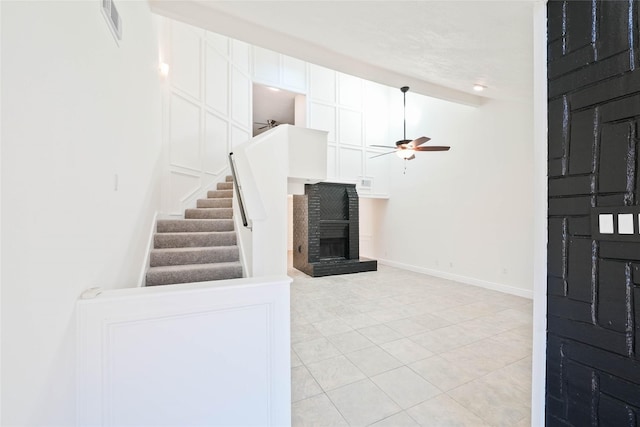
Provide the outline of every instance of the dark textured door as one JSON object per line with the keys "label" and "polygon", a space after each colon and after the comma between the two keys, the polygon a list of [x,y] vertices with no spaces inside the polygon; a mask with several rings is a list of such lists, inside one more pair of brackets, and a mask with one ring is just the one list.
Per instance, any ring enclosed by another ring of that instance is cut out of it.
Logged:
{"label": "dark textured door", "polygon": [[549,151],[548,158],[549,175],[548,312],[546,406],[546,425],[601,426],[640,426],[640,180],[638,132],[640,117],[639,31],[640,5],[638,1],[549,1],[548,6]]}

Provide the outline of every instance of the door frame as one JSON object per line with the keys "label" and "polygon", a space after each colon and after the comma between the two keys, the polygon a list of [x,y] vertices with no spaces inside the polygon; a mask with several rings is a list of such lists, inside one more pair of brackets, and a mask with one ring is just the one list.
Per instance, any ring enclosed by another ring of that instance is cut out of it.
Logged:
{"label": "door frame", "polygon": [[532,395],[531,399],[532,409],[531,426],[545,426],[545,395],[547,308],[546,300],[547,288],[547,244],[548,236],[547,214],[548,198],[547,159],[548,154],[547,135],[548,122],[547,107],[547,0],[536,0],[533,5],[533,123],[534,195],[534,216],[533,279],[533,344],[532,367]]}

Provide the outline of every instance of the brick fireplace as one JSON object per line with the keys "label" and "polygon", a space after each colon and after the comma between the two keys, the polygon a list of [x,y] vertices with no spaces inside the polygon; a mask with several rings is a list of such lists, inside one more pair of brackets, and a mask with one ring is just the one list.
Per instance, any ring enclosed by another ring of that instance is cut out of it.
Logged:
{"label": "brick fireplace", "polygon": [[295,195],[293,199],[294,216],[293,214],[293,264],[295,268],[311,276],[315,277],[377,270],[377,261],[359,258],[359,207],[358,196],[354,184],[331,183],[305,184],[305,195]]}

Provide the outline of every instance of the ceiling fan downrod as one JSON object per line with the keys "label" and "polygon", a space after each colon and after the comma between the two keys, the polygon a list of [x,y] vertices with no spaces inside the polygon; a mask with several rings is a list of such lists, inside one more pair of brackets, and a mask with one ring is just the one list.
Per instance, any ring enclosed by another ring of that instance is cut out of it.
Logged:
{"label": "ceiling fan downrod", "polygon": [[399,89],[403,92],[403,140],[406,141],[406,93],[409,89],[409,87],[408,86],[404,86]]}

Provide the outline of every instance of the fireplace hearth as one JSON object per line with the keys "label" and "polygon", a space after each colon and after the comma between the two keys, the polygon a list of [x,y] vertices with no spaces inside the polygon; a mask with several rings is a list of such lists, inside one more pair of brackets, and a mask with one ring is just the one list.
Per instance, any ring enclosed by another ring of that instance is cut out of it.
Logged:
{"label": "fireplace hearth", "polygon": [[358,196],[354,184],[331,183],[305,184],[305,195],[295,195],[293,200],[294,204],[294,243],[293,264],[295,268],[311,276],[315,277],[377,270],[377,261],[359,257],[359,217]]}

